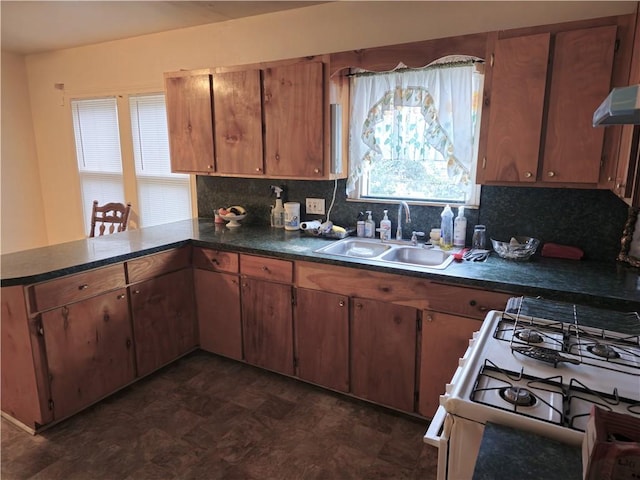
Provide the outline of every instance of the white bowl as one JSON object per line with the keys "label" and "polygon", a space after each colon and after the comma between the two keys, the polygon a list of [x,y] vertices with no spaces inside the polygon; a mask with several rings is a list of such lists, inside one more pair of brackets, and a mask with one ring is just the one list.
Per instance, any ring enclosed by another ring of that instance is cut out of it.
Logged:
{"label": "white bowl", "polygon": [[245,218],[247,214],[242,214],[244,215],[229,215],[219,216],[226,222],[228,222],[226,226],[230,228],[235,228],[241,226],[239,222]]}

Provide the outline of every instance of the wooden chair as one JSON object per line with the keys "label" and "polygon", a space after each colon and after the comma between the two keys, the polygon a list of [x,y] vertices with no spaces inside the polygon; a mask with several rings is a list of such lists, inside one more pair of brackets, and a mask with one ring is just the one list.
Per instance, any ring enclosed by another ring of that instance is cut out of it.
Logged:
{"label": "wooden chair", "polygon": [[[94,199],[93,204],[91,222],[90,237],[96,237],[96,227],[98,227],[98,236],[102,236],[106,233],[111,234],[115,232],[124,232],[127,228],[131,205],[130,201],[126,204],[112,202],[98,207],[98,201]],[[108,231],[106,231],[108,226]]]}

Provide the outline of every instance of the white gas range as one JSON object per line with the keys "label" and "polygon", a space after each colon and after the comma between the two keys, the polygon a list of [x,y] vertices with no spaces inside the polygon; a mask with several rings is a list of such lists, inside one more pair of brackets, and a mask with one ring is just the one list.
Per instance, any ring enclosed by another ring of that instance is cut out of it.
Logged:
{"label": "white gas range", "polygon": [[[640,319],[636,313],[629,314],[539,299],[520,297],[510,301],[504,312],[492,311],[487,315],[479,332],[475,333],[445,393],[440,398],[440,406],[424,438],[426,442],[439,448],[438,480],[466,480],[472,476],[486,421],[529,431],[573,445],[581,445],[592,405],[640,418]],[[586,325],[606,325],[616,325],[616,331]]]}

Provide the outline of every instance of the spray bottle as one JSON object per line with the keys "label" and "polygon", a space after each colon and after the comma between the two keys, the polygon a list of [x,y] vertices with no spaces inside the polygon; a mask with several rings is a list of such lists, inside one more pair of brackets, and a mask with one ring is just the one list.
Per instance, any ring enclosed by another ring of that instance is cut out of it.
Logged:
{"label": "spray bottle", "polygon": [[453,246],[456,248],[465,248],[466,236],[467,220],[464,215],[464,206],[460,206],[458,209],[458,216],[454,219],[454,223]]}
{"label": "spray bottle", "polygon": [[284,209],[281,196],[283,189],[277,186],[273,185],[271,187],[272,191],[276,193],[276,201],[275,206],[271,206],[271,226],[277,228],[284,228]]}
{"label": "spray bottle", "polygon": [[443,210],[441,214],[442,219],[441,224],[441,234],[440,245],[443,250],[450,250],[453,246],[453,213],[448,203]]}

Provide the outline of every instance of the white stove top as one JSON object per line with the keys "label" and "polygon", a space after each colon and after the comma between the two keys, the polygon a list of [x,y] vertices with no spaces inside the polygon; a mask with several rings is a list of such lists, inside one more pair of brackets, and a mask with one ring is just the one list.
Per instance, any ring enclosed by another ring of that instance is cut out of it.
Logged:
{"label": "white stove top", "polygon": [[525,429],[572,444],[580,444],[590,411],[594,404],[617,412],[640,417],[640,341],[638,336],[580,326],[576,323],[567,323],[516,314],[493,311],[487,315],[480,331],[476,333],[441,401],[448,413],[483,423],[487,421]]}

